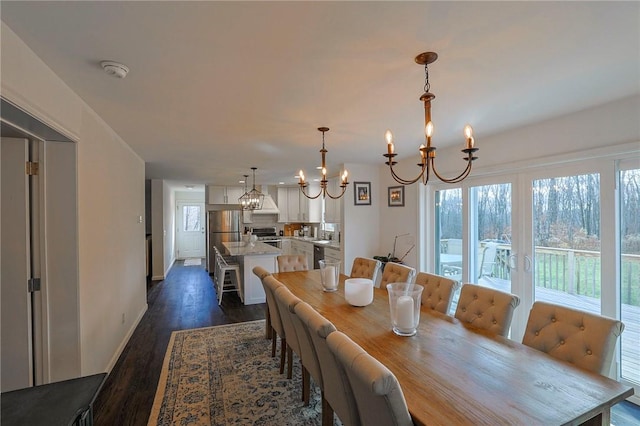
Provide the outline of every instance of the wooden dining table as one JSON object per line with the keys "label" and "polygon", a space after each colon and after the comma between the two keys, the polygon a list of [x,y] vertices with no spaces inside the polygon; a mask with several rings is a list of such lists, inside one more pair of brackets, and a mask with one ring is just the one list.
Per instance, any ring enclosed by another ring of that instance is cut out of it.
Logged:
{"label": "wooden dining table", "polygon": [[603,376],[585,371],[515,341],[469,327],[452,317],[422,307],[419,327],[416,335],[409,337],[397,336],[392,330],[386,289],[374,288],[374,302],[366,307],[353,307],[346,302],[344,294],[344,280],[349,277],[342,275],[338,291],[329,293],[323,291],[318,270],[272,274],[298,297],[309,304],[394,373],[402,387],[411,416],[417,425],[609,425],[611,406],[632,395],[634,389]]}

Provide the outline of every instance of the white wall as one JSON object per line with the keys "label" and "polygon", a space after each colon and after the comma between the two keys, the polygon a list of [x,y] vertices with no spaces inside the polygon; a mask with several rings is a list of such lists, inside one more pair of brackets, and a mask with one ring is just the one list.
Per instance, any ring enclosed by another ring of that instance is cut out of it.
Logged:
{"label": "white wall", "polygon": [[[379,176],[377,168],[365,165],[352,163],[343,165],[349,172],[351,182],[343,198],[343,204],[341,228],[341,244],[343,255],[343,269],[346,273],[350,272],[354,257],[371,257],[375,255],[386,254],[381,252],[387,249],[380,250],[380,233],[386,233],[386,224],[381,224],[380,220],[381,202]],[[371,182],[371,205],[354,205],[354,182]]]}
{"label": "white wall", "polygon": [[[4,97],[55,129],[77,141],[77,176],[78,254],[79,300],[76,305],[67,307],[79,311],[79,335],[76,342],[70,342],[70,350],[80,349],[80,374],[85,375],[109,370],[146,309],[144,223],[139,221],[140,216],[144,217],[144,161],[34,54],[6,25],[2,22],[2,73],[1,90]],[[65,330],[51,329],[52,341]]]}
{"label": "white wall", "polygon": [[152,245],[152,271],[151,275],[153,280],[159,280],[164,279],[165,275],[164,258],[164,239],[164,198],[163,181],[158,179],[151,180],[151,200],[152,206],[151,213]]}

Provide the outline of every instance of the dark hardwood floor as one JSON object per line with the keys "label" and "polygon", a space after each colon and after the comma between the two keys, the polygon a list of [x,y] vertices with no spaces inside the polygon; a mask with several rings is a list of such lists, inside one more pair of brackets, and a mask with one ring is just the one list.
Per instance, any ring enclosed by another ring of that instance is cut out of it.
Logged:
{"label": "dark hardwood floor", "polygon": [[[264,305],[243,306],[235,293],[225,293],[222,306],[218,306],[215,291],[210,277],[204,267],[191,266],[185,267],[180,260],[171,269],[164,281],[148,283],[148,309],[109,376],[94,405],[94,426],[133,425],[145,426],[147,424],[169,339],[172,331],[254,320],[264,318]],[[612,425],[621,426],[640,425],[640,407],[626,401],[615,406],[612,412]]]}
{"label": "dark hardwood floor", "polygon": [[148,309],[126,346],[103,387],[94,405],[94,426],[133,425],[146,425],[152,406],[168,342],[172,331],[255,320],[264,318],[264,305],[243,306],[235,293],[225,293],[221,307],[217,304],[216,293],[209,275],[203,266],[183,266],[183,261],[176,261],[165,280],[148,284]]}

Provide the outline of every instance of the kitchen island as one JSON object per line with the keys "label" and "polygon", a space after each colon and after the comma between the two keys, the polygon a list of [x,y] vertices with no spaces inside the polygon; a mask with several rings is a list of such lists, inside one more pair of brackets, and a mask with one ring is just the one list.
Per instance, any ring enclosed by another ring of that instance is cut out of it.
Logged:
{"label": "kitchen island", "polygon": [[266,303],[265,294],[260,280],[252,271],[255,266],[260,266],[271,272],[275,272],[277,267],[277,256],[281,254],[280,249],[261,242],[255,242],[253,245],[242,242],[222,242],[227,254],[237,257],[240,268],[244,304],[247,305],[261,303]]}

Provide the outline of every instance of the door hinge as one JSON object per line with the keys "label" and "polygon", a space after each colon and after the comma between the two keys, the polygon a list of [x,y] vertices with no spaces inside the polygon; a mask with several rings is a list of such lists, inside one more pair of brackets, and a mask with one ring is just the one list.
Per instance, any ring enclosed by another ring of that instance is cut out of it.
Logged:
{"label": "door hinge", "polygon": [[38,175],[39,167],[39,163],[37,162],[26,162],[26,174],[30,176]]}
{"label": "door hinge", "polygon": [[41,289],[41,279],[39,278],[32,278],[28,280],[28,292],[33,292],[40,291]]}

